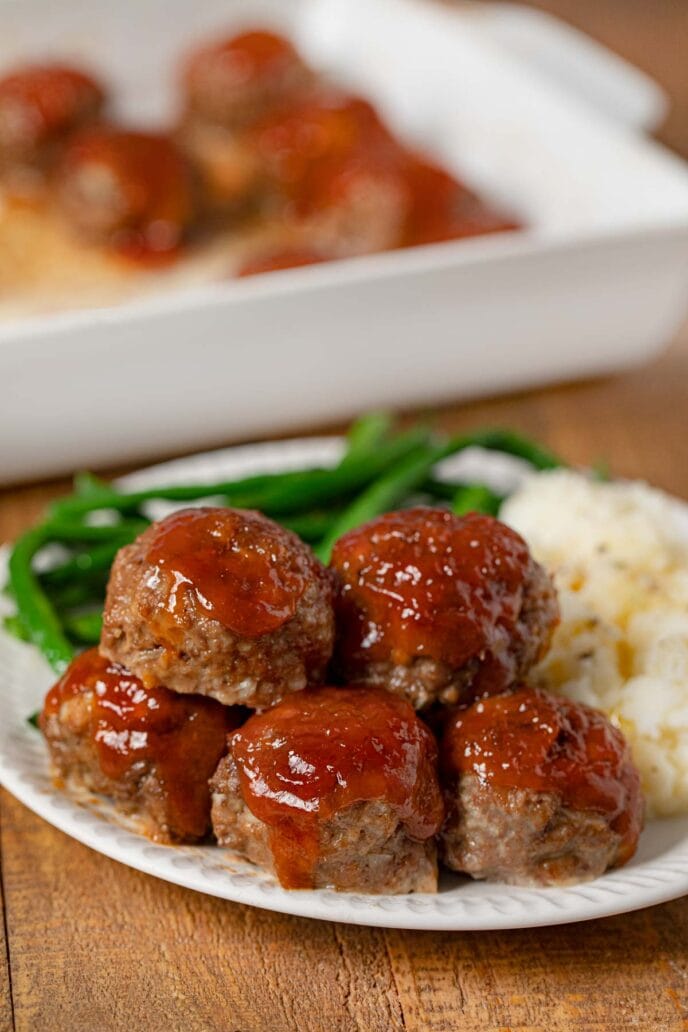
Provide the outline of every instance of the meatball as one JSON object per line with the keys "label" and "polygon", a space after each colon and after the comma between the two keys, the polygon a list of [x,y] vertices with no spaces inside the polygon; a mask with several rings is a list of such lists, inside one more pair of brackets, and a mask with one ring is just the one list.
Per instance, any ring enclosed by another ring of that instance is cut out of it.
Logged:
{"label": "meatball", "polygon": [[233,130],[240,129],[301,92],[312,83],[312,74],[289,41],[269,31],[250,31],[203,47],[193,53],[187,61],[183,76],[187,118],[197,119]]}
{"label": "meatball", "polygon": [[0,167],[28,167],[43,173],[55,155],[56,147],[69,133],[97,116],[104,102],[104,91],[94,79],[79,69],[60,65],[46,64],[22,68],[0,79]]}
{"label": "meatball", "polygon": [[539,690],[522,688],[510,693],[481,700],[457,712],[446,726],[441,748],[443,784],[447,813],[441,836],[441,852],[446,866],[478,878],[490,878],[523,885],[564,884],[595,878],[609,868],[626,864],[635,851],[643,820],[643,805],[638,774],[623,736],[600,712]]}
{"label": "meatball", "polygon": [[332,651],[334,632],[331,581],[309,548],[296,536],[257,512],[205,507],[179,511],[147,529],[134,543],[120,550],[114,562],[107,591],[101,649],[110,658],[127,666],[147,685],[162,683],[175,691],[209,695],[224,703],[261,708],[322,678]]}
{"label": "meatball", "polygon": [[193,842],[203,839],[210,830],[210,794],[208,782],[226,748],[227,733],[238,725],[238,713],[206,698],[181,696],[161,687],[148,689],[122,666],[108,661],[95,648],[78,656],[46,697],[39,724],[48,744],[54,769],[59,779],[111,797],[120,811],[136,815],[150,838],[165,842]]}
{"label": "meatball", "polygon": [[545,651],[558,618],[555,590],[547,574],[532,558],[520,536],[494,518],[475,514],[460,518],[444,510],[420,507],[384,515],[342,537],[333,548],[331,567],[337,579],[335,668],[345,681],[384,686],[405,697],[418,709],[436,702],[455,703],[462,697],[500,692],[524,675]]}
{"label": "meatball", "polygon": [[407,702],[380,690],[322,687],[295,694],[265,713],[251,717],[230,739],[230,748],[212,780],[212,822],[217,841],[276,874],[284,888],[316,888],[330,886],[340,890],[390,894],[417,891],[437,891],[435,835],[442,822],[443,810],[436,772],[436,742]]}
{"label": "meatball", "polygon": [[191,225],[194,215],[194,189],[191,173],[185,158],[172,140],[164,135],[128,131],[112,128],[94,128],[83,132],[72,140],[65,154],[58,176],[58,200],[65,217],[80,234],[93,241],[113,248],[129,257],[146,259],[169,258],[177,253]]}
{"label": "meatball", "polygon": [[411,206],[411,195],[402,164],[389,154],[378,154],[374,152],[363,152],[318,165],[307,179],[307,187],[297,206],[296,215],[304,230],[321,247],[338,258],[392,249],[403,242]]}
{"label": "meatball", "polygon": [[274,112],[251,127],[244,137],[246,144],[254,150],[265,178],[276,198],[297,211],[308,206],[311,186],[324,167],[335,167],[338,162],[349,160],[362,153],[381,155],[395,150],[397,145],[371,105],[365,100],[336,93],[327,93],[313,96]]}

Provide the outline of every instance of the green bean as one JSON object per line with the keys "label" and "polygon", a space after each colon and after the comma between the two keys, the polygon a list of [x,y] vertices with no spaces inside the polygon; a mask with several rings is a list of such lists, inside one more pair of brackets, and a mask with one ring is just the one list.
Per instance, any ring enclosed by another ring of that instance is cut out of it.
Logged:
{"label": "green bean", "polygon": [[276,520],[283,526],[297,534],[301,539],[309,543],[319,541],[327,532],[333,521],[340,513],[314,511],[310,513],[281,518],[277,516]]}
{"label": "green bean", "polygon": [[428,477],[421,486],[421,490],[431,496],[432,498],[444,501],[453,501],[457,490],[463,485],[457,482],[443,480],[433,477]]}
{"label": "green bean", "polygon": [[30,716],[26,718],[27,722],[32,726],[37,729],[39,729],[39,724],[40,710],[38,710],[33,712]]}
{"label": "green bean", "polygon": [[50,519],[43,525],[48,533],[48,540],[57,542],[70,543],[88,543],[111,542],[116,539],[123,543],[133,540],[149,525],[150,521],[143,519],[129,519],[110,524],[98,525],[85,524],[63,519]]}
{"label": "green bean", "polygon": [[539,470],[558,468],[564,465],[560,458],[547,449],[514,431],[501,428],[487,428],[454,438],[452,452],[457,452],[473,446],[505,453],[523,459]]}
{"label": "green bean", "polygon": [[105,571],[100,577],[76,579],[69,583],[52,588],[46,588],[46,592],[52,605],[59,613],[72,608],[88,605],[102,604],[104,600],[107,575]]}
{"label": "green bean", "polygon": [[58,616],[32,569],[32,562],[35,555],[51,537],[45,525],[26,532],[16,543],[9,558],[9,575],[20,618],[32,643],[40,649],[54,670],[61,673],[72,659],[74,652],[63,632]]}
{"label": "green bean", "polygon": [[484,484],[475,483],[473,484],[466,484],[458,486],[453,499],[452,510],[457,516],[463,516],[470,512],[478,512],[496,516],[499,511],[503,499]]}
{"label": "green bean", "polygon": [[99,643],[102,627],[102,614],[98,612],[78,614],[68,614],[63,617],[62,623],[69,636],[80,643],[93,645]]}
{"label": "green bean", "polygon": [[394,508],[398,504],[426,478],[430,469],[446,454],[446,442],[435,444],[428,444],[419,447],[399,461],[355,499],[332,525],[329,531],[315,551],[323,562],[329,562],[332,548],[340,536],[380,514]]}
{"label": "green bean", "polygon": [[10,615],[6,615],[3,619],[3,627],[13,636],[22,641],[29,642],[30,636],[21,618],[17,613]]}
{"label": "green bean", "polygon": [[70,496],[53,504],[51,511],[53,519],[80,517],[95,509],[108,508],[124,513],[133,511],[146,501],[161,499],[176,501],[189,501],[212,496],[221,496],[230,504],[238,507],[258,509],[270,515],[284,516],[302,513],[313,507],[335,502],[360,489],[380,475],[389,465],[410,452],[429,437],[425,429],[414,428],[382,444],[370,454],[357,457],[338,467],[327,469],[320,468],[250,477],[239,481],[200,485],[187,485],[153,488],[127,494],[112,491],[93,499]]}
{"label": "green bean", "polygon": [[106,491],[111,491],[110,485],[107,482],[87,471],[79,471],[74,476],[74,493],[83,497],[98,495]]}
{"label": "green bean", "polygon": [[393,421],[389,412],[377,411],[366,414],[353,423],[347,435],[347,450],[341,461],[340,466],[358,459],[362,456],[368,455],[388,437]]}
{"label": "green bean", "polygon": [[72,578],[84,575],[107,574],[117,553],[126,541],[115,540],[111,542],[97,545],[91,549],[78,552],[63,563],[48,570],[42,574],[41,579],[44,585],[52,587],[63,584],[67,584]]}

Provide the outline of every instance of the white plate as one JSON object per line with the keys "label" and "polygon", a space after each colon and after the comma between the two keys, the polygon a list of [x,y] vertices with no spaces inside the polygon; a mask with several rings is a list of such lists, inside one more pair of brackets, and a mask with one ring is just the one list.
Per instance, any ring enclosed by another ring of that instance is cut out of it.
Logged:
{"label": "white plate", "polygon": [[[208,445],[232,436],[264,435],[311,422],[344,419],[367,407],[416,405],[603,373],[645,360],[669,341],[685,313],[688,278],[688,177],[684,164],[631,128],[656,118],[662,99],[636,76],[631,78],[563,27],[532,13],[510,12],[407,0],[152,0],[113,5],[112,0],[4,0],[0,4],[0,67],[32,54],[69,54],[99,68],[116,90],[123,117],[144,122],[168,117],[175,106],[171,75],[180,54],[197,38],[256,22],[272,24],[293,36],[308,58],[375,102],[396,129],[527,223],[528,230],[381,254],[233,281],[201,283],[184,263],[150,293],[113,307],[4,319],[0,325],[0,482]],[[22,304],[12,291],[0,307]],[[29,304],[41,304],[40,291],[33,291]]]}
{"label": "white plate", "polygon": [[[644,830],[638,854],[628,866],[589,883],[563,889],[527,889],[470,881],[445,874],[437,895],[370,896],[329,891],[284,891],[266,874],[217,847],[167,847],[154,844],[125,826],[104,802],[90,797],[78,802],[54,789],[50,779],[46,751],[40,736],[26,722],[26,717],[39,706],[53,676],[36,650],[1,633],[0,644],[0,782],[23,803],[54,826],[92,848],[127,865],[176,884],[233,901],[307,917],[386,927],[453,930],[511,928],[564,923],[612,915],[670,900],[688,892],[688,818],[653,822]],[[122,481],[130,486],[196,480],[201,482],[306,464],[328,464],[336,460],[342,445],[337,439],[312,439],[238,448],[189,458],[144,471]],[[459,460],[474,473],[482,467],[492,482],[504,484],[518,474],[519,466],[475,453]]]}

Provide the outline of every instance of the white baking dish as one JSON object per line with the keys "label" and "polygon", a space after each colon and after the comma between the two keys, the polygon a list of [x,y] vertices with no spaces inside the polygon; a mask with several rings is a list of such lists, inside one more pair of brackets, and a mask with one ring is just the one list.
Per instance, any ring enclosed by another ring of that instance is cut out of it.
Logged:
{"label": "white baking dish", "polygon": [[669,339],[684,312],[688,282],[688,176],[684,165],[629,127],[649,115],[612,119],[518,56],[478,17],[419,0],[206,0],[201,6],[178,0],[140,0],[134,5],[91,0],[46,6],[41,0],[0,3],[0,65],[27,54],[62,53],[87,59],[115,84],[126,116],[143,123],[169,116],[174,102],[169,86],[177,56],[208,31],[260,23],[291,32],[308,57],[374,100],[397,129],[432,152],[494,200],[512,209],[529,224],[525,231],[288,271],[242,281],[190,286],[109,308],[6,321],[0,328],[0,479],[7,480],[111,462],[341,417],[371,405],[431,402],[607,371],[645,359]]}

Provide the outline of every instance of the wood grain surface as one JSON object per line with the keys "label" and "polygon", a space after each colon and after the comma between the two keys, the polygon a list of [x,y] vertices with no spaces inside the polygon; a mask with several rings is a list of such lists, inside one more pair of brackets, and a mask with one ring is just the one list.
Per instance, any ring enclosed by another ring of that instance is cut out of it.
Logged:
{"label": "wood grain surface", "polygon": [[[1,792],[0,805],[0,1030],[27,1032],[177,1032],[349,1032],[422,1032],[627,1032],[688,1032],[688,898],[634,914],[586,924],[504,933],[435,934],[367,929],[296,919],[220,901],[160,882],[117,864],[72,841]],[[539,437],[571,461],[585,463],[605,457],[615,474],[644,478],[688,499],[688,331],[684,331],[671,350],[649,367],[613,378],[447,408],[438,413],[438,422],[449,430],[489,423],[510,424]],[[538,0],[536,6],[558,12],[643,66],[667,86],[675,100],[675,112],[662,133],[668,142],[688,155],[688,2],[677,0]],[[60,481],[0,493],[0,540],[9,540],[36,518],[48,500],[68,486]]]}

